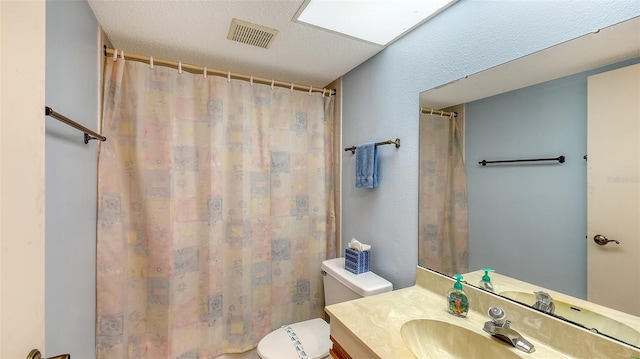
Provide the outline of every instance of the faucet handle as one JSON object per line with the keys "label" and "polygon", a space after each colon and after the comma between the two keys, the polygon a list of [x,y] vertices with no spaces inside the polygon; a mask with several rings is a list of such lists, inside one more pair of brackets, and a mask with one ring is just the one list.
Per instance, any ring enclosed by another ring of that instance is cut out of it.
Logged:
{"label": "faucet handle", "polygon": [[507,320],[506,319],[506,312],[500,307],[492,307],[488,309],[488,315],[496,326],[503,327],[503,326],[508,325],[509,321]]}
{"label": "faucet handle", "polygon": [[541,291],[535,291],[534,293],[536,296],[536,300],[541,301],[547,303],[552,301],[553,300],[551,296],[547,292]]}
{"label": "faucet handle", "polygon": [[536,295],[536,301],[533,306],[535,308],[547,313],[554,313],[555,309],[555,305],[551,296],[547,293],[543,291],[537,291],[533,293]]}

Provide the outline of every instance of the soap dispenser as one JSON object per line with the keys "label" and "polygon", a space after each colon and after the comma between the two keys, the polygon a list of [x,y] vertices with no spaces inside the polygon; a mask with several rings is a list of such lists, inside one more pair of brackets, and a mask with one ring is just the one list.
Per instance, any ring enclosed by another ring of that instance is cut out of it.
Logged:
{"label": "soap dispenser", "polygon": [[447,304],[449,313],[461,317],[466,317],[468,313],[469,307],[469,300],[466,294],[463,289],[462,283],[460,282],[463,278],[463,276],[459,274],[455,274],[456,282],[453,288],[450,289],[447,294]]}
{"label": "soap dispenser", "polygon": [[486,267],[482,269],[486,272],[484,274],[481,280],[479,283],[479,287],[482,289],[489,291],[494,292],[494,288],[492,282],[491,284],[491,279],[488,274],[488,272],[494,272],[496,271],[490,268]]}

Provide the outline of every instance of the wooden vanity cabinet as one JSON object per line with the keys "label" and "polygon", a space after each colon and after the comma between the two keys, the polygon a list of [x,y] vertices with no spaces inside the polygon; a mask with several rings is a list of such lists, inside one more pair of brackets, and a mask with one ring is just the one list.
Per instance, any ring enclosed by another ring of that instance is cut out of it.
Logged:
{"label": "wooden vanity cabinet", "polygon": [[335,359],[352,359],[352,358],[340,344],[332,337],[334,336],[330,336],[330,339],[333,344],[333,345],[329,352],[332,358]]}

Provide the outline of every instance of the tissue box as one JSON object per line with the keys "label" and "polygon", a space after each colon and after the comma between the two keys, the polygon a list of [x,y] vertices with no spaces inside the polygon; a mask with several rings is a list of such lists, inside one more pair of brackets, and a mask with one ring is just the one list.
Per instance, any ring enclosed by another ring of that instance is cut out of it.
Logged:
{"label": "tissue box", "polygon": [[370,251],[357,251],[350,248],[346,248],[345,251],[345,269],[355,274],[359,274],[367,272],[370,270]]}

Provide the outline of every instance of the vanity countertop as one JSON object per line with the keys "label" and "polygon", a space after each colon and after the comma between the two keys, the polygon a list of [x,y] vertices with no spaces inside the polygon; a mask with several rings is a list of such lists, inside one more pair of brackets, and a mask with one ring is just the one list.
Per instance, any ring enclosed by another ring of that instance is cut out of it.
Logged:
{"label": "vanity countertop", "polygon": [[[446,276],[418,267],[416,273],[416,285],[406,288],[373,296],[327,306],[326,311],[330,316],[330,334],[353,358],[416,358],[403,341],[401,330],[403,324],[414,319],[431,319],[445,322],[465,328],[487,337],[488,345],[504,346],[518,356],[524,358],[613,358],[640,359],[640,350],[634,347],[592,332],[512,301],[466,285],[464,287],[470,301],[470,310],[467,318],[460,318],[447,313],[445,298],[447,291],[453,286],[454,280]],[[486,311],[493,306],[500,306],[505,310],[513,328],[536,347],[534,353],[526,353],[496,339],[483,331],[483,324],[489,320]],[[479,358],[486,358],[480,346],[477,355],[474,353],[468,356]]]}
{"label": "vanity countertop", "polygon": [[[518,350],[490,336],[482,330],[483,324],[489,319],[485,312],[481,313],[472,309],[466,318],[460,318],[447,313],[445,299],[446,291],[442,294],[431,291],[419,285],[347,302],[327,306],[326,310],[331,318],[331,334],[348,352],[359,351],[362,356],[382,358],[415,358],[410,349],[404,344],[401,334],[401,328],[404,323],[413,319],[425,318],[442,321],[457,325],[485,335],[492,341],[488,345],[506,346],[515,353],[524,358],[568,358],[568,357],[523,334],[525,338],[535,345],[536,351],[530,354]],[[512,322],[512,328],[518,331],[518,322]],[[478,348],[478,358],[483,358],[482,348]],[[354,340],[343,337],[351,335]],[[355,358],[361,356],[351,354]]]}

